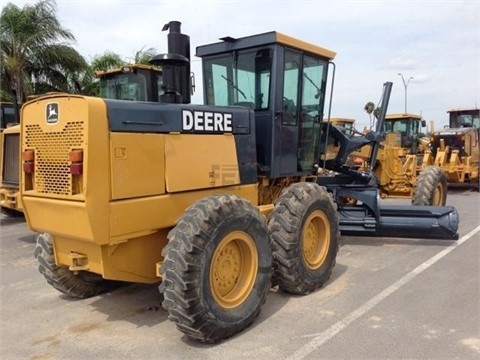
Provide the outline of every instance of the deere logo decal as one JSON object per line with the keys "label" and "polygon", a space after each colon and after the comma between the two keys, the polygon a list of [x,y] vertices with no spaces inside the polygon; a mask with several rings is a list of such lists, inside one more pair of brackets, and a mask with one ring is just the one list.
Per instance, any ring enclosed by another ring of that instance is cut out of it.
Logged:
{"label": "deere logo decal", "polygon": [[229,113],[209,112],[198,111],[182,110],[182,130],[185,131],[205,132],[232,133],[232,122],[233,114]]}
{"label": "deere logo decal", "polygon": [[58,116],[59,111],[58,113],[59,106],[58,108],[58,103],[48,103],[46,106],[46,123],[52,125],[58,123],[59,115]]}

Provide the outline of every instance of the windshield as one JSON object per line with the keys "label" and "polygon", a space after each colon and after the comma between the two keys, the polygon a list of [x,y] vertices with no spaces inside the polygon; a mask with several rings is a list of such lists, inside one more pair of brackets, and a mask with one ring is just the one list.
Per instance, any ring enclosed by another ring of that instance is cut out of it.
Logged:
{"label": "windshield", "polygon": [[409,119],[385,119],[385,132],[390,133],[395,132],[400,133],[403,135],[408,135],[410,136],[418,134],[420,129],[420,121],[415,119],[407,118]]}
{"label": "windshield", "polygon": [[204,65],[206,100],[207,105],[215,105],[224,106],[237,105],[246,106],[256,110],[267,109],[269,105],[269,97],[271,66],[271,53],[270,49],[263,49],[261,50],[238,52],[204,60]]}
{"label": "windshield", "polygon": [[459,124],[461,128],[462,127],[471,127],[480,128],[480,117],[476,117],[471,115],[459,115],[457,118],[457,124]]}
{"label": "windshield", "polygon": [[7,127],[12,124],[18,124],[18,119],[15,113],[15,109],[13,105],[9,104],[2,104],[1,109],[1,125],[0,125],[2,129]]}
{"label": "windshield", "polygon": [[128,100],[139,101],[147,101],[147,87],[145,75],[138,72],[136,73],[118,73],[107,76],[100,79],[100,97],[108,99]]}
{"label": "windshield", "polygon": [[340,124],[335,124],[335,125],[343,128],[346,135],[353,135],[354,133],[354,128],[353,123],[338,123]]}

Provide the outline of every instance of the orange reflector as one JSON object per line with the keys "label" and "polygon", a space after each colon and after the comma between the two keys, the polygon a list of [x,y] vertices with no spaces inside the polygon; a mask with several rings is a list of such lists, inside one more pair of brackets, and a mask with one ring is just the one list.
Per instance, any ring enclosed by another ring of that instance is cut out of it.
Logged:
{"label": "orange reflector", "polygon": [[69,152],[69,161],[73,163],[76,162],[82,162],[83,160],[83,150],[73,150]]}
{"label": "orange reflector", "polygon": [[357,156],[354,160],[354,164],[357,165],[362,165],[363,161],[363,159],[358,157]]}
{"label": "orange reflector", "polygon": [[23,169],[25,173],[29,173],[29,174],[34,172],[34,163],[32,162],[25,162],[23,165]]}
{"label": "orange reflector", "polygon": [[70,165],[70,173],[74,175],[81,175],[83,172],[83,164],[81,163],[74,163]]}
{"label": "orange reflector", "polygon": [[34,161],[34,151],[32,150],[24,150],[26,151],[22,152],[22,160],[25,161]]}

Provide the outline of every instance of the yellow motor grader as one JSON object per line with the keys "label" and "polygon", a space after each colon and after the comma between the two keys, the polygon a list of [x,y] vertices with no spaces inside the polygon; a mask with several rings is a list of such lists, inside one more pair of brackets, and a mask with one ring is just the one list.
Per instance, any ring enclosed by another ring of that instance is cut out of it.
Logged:
{"label": "yellow motor grader", "polygon": [[[448,239],[458,239],[458,212],[452,206],[387,206],[380,204],[374,170],[359,172],[344,163],[350,152],[362,146],[372,146],[372,165],[382,138],[380,128],[366,136],[349,138],[337,127],[323,121],[328,70],[335,55],[332,51],[275,31],[239,38],[225,37],[219,42],[197,47],[196,53],[203,61],[204,106],[191,104],[190,52],[189,37],[181,32],[179,21],[167,23],[169,52],[152,58],[151,63],[162,67],[163,83],[159,102],[125,101],[66,94],[47,95],[26,103],[22,110],[22,198],[29,227],[38,233],[35,253],[41,273],[54,288],[71,297],[84,298],[108,291],[123,282],[158,284],[169,317],[186,336],[205,342],[215,342],[241,331],[257,317],[273,281],[283,290],[295,294],[308,294],[322,287],[329,279],[336,260],[340,234]],[[323,162],[322,166],[338,173],[332,177],[317,176],[319,161],[332,140],[341,144],[336,157]],[[384,84],[382,109],[387,109],[392,83]],[[347,196],[355,197],[360,202],[354,206],[337,201]]]}
{"label": "yellow motor grader", "polygon": [[[384,129],[386,136],[380,147],[377,159],[376,175],[379,181],[380,197],[385,198],[412,198],[412,205],[445,205],[447,196],[447,182],[445,172],[438,166],[431,164],[422,168],[423,152],[427,146],[427,142],[420,129],[426,125],[422,117],[414,114],[404,113],[406,114],[386,114]],[[364,147],[363,151],[353,153],[361,159],[368,158],[370,149]],[[369,166],[367,162],[362,162],[360,170],[364,169]]]}

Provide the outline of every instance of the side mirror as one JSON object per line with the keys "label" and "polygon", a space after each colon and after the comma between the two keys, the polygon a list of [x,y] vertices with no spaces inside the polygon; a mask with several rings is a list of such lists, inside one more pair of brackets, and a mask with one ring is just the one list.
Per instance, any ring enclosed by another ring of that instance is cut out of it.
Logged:
{"label": "side mirror", "polygon": [[422,121],[421,119],[421,125],[422,127],[426,127],[427,126],[426,122],[427,121],[423,119]]}

